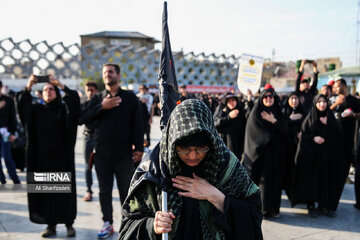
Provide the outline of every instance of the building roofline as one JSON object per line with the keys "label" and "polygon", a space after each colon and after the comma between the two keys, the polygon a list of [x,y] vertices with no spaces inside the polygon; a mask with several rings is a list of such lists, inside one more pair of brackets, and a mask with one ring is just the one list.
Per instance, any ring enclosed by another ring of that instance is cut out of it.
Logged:
{"label": "building roofline", "polygon": [[134,31],[103,31],[94,33],[88,34],[84,34],[79,36],[82,37],[94,37],[113,38],[125,38],[140,39],[144,39],[152,41],[154,43],[160,43],[160,41],[152,37],[150,37],[146,35],[139,32]]}

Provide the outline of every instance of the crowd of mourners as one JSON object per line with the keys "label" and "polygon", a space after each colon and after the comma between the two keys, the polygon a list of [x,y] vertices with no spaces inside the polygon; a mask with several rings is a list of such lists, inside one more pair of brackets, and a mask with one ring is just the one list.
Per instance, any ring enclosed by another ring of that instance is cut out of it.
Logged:
{"label": "crowd of mourners", "polygon": [[[317,217],[320,213],[334,218],[343,188],[348,176],[350,167],[358,167],[359,135],[358,122],[360,114],[360,100],[357,94],[352,95],[346,81],[340,77],[330,81],[317,90],[318,74],[316,62],[312,61],[313,69],[313,78],[303,78],[304,68],[307,61],[303,60],[298,72],[294,91],[288,94],[277,94],[275,90],[270,84],[266,84],[263,90],[253,95],[249,91],[247,95],[231,93],[224,94],[221,99],[203,94],[196,96],[189,96],[200,98],[212,111],[216,128],[228,148],[239,158],[253,181],[261,188],[262,210],[265,217],[272,218],[279,218],[282,189],[286,193],[293,206],[301,203],[306,204],[310,217]],[[360,209],[359,170],[355,178],[355,190],[357,202],[354,207]]]}
{"label": "crowd of mourners", "polygon": [[[208,181],[216,185],[217,172],[209,169],[222,165],[220,158],[227,162],[239,161],[243,166],[234,165],[240,175],[244,167],[250,179],[239,183],[251,190],[251,196],[239,194],[238,199],[245,199],[254,209],[253,215],[258,217],[256,210],[256,194],[261,198],[261,212],[265,218],[276,218],[280,216],[281,195],[284,190],[292,206],[306,203],[309,216],[315,218],[320,214],[335,217],[342,191],[351,167],[355,167],[355,183],[356,209],[360,209],[360,202],[358,121],[360,117],[360,96],[350,94],[346,81],[340,77],[331,81],[317,90],[318,74],[316,62],[303,60],[298,72],[295,89],[291,93],[278,95],[270,84],[266,84],[262,90],[254,94],[250,91],[245,94],[231,92],[224,94],[194,94],[187,92],[185,85],[179,87],[180,99],[185,105],[177,108],[178,116],[173,116],[165,130],[168,137],[160,142],[160,153],[155,151],[160,159],[157,167],[163,168],[162,162],[170,172],[188,168],[192,162],[184,157],[192,154],[192,150],[207,159],[214,157],[212,151],[226,148],[213,159],[218,165],[204,165],[202,170],[194,170],[188,177],[202,181],[197,172],[214,177],[214,182]],[[87,189],[83,201],[92,201],[92,166],[94,165],[99,183],[100,201],[104,224],[97,238],[105,238],[113,233],[112,198],[113,178],[116,176],[124,217],[120,231],[119,239],[132,239],[129,232],[142,233],[140,228],[157,233],[171,232],[171,228],[156,228],[162,225],[172,224],[176,216],[156,214],[151,223],[133,222],[132,218],[141,219],[134,209],[138,208],[151,213],[156,204],[148,209],[144,207],[148,202],[139,202],[135,207],[132,191],[140,190],[133,187],[138,177],[146,171],[139,164],[145,148],[150,147],[150,129],[153,115],[160,115],[160,100],[158,94],[150,94],[147,85],[140,85],[139,93],[121,89],[119,85],[120,69],[117,64],[104,64],[102,74],[106,89],[98,93],[98,85],[90,80],[85,85],[85,95],[81,104],[81,94],[67,87],[51,76],[40,92],[32,92],[32,86],[40,81],[34,74],[30,77],[25,89],[17,94],[0,95],[0,112],[1,150],[10,177],[16,185],[20,182],[15,168],[31,172],[62,171],[71,173],[75,176],[74,154],[77,126],[84,124],[84,153],[86,166],[85,173]],[[66,224],[68,237],[75,236],[75,230],[72,226],[76,215],[76,185],[74,176],[71,181],[73,191],[69,194],[28,193],[30,221],[48,225],[41,236],[48,237],[56,235],[56,225],[62,223]],[[174,194],[172,205],[188,220],[199,226],[203,224],[202,216],[193,217],[191,208],[199,207],[199,203],[183,201],[188,210],[181,209]],[[182,117],[187,116],[196,119],[197,115],[190,115],[189,108],[202,114],[197,123],[202,129],[199,136],[188,131],[194,125],[179,124]],[[212,233],[205,228],[197,232],[180,223],[176,239],[186,239],[186,234],[199,236]],[[217,216],[233,211],[231,207],[241,203],[237,200],[222,200],[213,204],[219,211]],[[313,78],[303,78],[305,64],[313,64]],[[180,184],[192,182],[188,178],[178,178],[173,185],[182,190],[187,190]],[[174,126],[181,130],[178,139],[171,140]],[[0,163],[0,182],[5,185],[6,180]],[[262,238],[261,229],[254,231],[254,239]],[[141,195],[147,197],[158,192],[148,192],[150,187]],[[170,152],[176,150],[167,160],[161,156]],[[261,220],[255,220],[253,227],[260,227]],[[204,125],[204,116],[214,120]],[[140,173],[135,172],[133,183],[129,183],[137,166]],[[174,163],[180,158],[186,165]],[[220,230],[217,234],[230,236]],[[210,190],[213,186],[203,182]],[[196,101],[185,101],[188,99],[199,99]],[[224,229],[231,227],[225,224]]]}
{"label": "crowd of mourners", "polygon": [[301,203],[307,204],[308,212],[311,217],[317,217],[319,213],[335,218],[337,208],[344,185],[348,177],[350,167],[358,169],[355,179],[356,209],[360,208],[360,200],[358,154],[359,148],[358,133],[358,122],[360,114],[360,100],[357,94],[352,95],[346,81],[340,77],[329,82],[317,90],[318,73],[316,63],[312,60],[313,70],[313,78],[304,79],[303,74],[306,59],[299,68],[294,91],[286,95],[282,94],[279,96],[270,84],[265,85],[264,89],[256,95],[238,96],[232,93],[227,93],[217,107],[213,107],[208,100],[204,101],[214,113],[214,120],[216,128],[229,149],[239,158],[253,181],[261,188],[262,210],[265,217],[272,218],[279,218],[282,189],[286,193],[293,206]]}

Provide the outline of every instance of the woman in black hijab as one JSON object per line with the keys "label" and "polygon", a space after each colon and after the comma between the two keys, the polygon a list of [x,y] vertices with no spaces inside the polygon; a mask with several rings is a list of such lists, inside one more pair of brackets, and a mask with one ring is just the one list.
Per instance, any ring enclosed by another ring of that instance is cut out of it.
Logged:
{"label": "woman in black hijab", "polygon": [[283,188],[288,196],[290,196],[290,191],[292,175],[294,167],[294,160],[300,135],[301,127],[303,121],[306,116],[301,103],[300,103],[298,94],[295,92],[291,92],[288,97],[283,109],[283,112],[287,120],[289,128],[288,140],[286,141],[285,154],[283,169]]}
{"label": "woman in black hijab", "polygon": [[[18,94],[18,111],[22,122],[25,127],[28,141],[26,153],[27,167],[28,174],[35,172],[71,172],[71,193],[28,193],[29,216],[31,221],[40,224],[47,224],[48,226],[42,233],[42,237],[48,237],[56,235],[56,225],[60,223],[66,224],[68,237],[75,236],[75,231],[72,226],[76,215],[76,191],[75,178],[74,151],[80,107],[79,97],[76,91],[71,90],[57,80],[52,78],[44,85],[42,93],[44,104],[33,101],[32,97],[30,93],[32,86],[39,81],[34,75],[30,76],[26,89]],[[60,87],[64,92],[65,96],[62,99],[59,89]],[[30,176],[27,181],[31,183]]]}
{"label": "woman in black hijab", "polygon": [[301,136],[295,158],[295,166],[290,199],[293,206],[299,203],[306,203],[311,217],[317,217],[318,213],[315,209],[315,202],[318,202],[318,208],[320,212],[325,213],[331,217],[335,217],[335,211],[338,205],[344,183],[344,175],[345,167],[344,150],[342,142],[342,132],[333,114],[329,109],[325,95],[317,95],[314,99],[314,105],[306,117],[302,125],[301,132]]}
{"label": "woman in black hijab", "polygon": [[247,122],[245,137],[244,156],[243,163],[253,181],[260,187],[262,200],[262,210],[265,217],[278,217],[280,208],[282,183],[281,182],[281,173],[285,141],[288,130],[287,122],[281,111],[278,98],[273,88],[263,90],[254,106]]}
{"label": "woman in black hijab", "polygon": [[234,94],[227,93],[223,100],[223,104],[219,105],[216,110],[214,116],[214,120],[215,126],[224,142],[231,151],[240,159],[241,159],[243,152],[244,147],[245,125],[246,125],[245,112],[241,106],[238,99]]}

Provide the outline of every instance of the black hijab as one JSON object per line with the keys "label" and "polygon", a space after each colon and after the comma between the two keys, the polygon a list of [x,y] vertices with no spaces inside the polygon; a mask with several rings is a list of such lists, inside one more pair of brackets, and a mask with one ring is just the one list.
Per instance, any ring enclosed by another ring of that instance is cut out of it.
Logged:
{"label": "black hijab", "polygon": [[[341,129],[328,105],[324,111],[319,111],[315,104],[322,98],[327,102],[325,95],[320,94],[315,96],[313,100],[313,105],[303,123],[301,129],[302,133],[295,158],[295,167],[292,187],[291,202],[293,206],[299,203],[306,203],[312,201],[319,201],[331,210],[335,210],[337,206],[348,171],[345,166],[344,155],[344,146],[342,130]],[[317,144],[313,140],[315,136],[322,136],[326,141],[321,145]],[[319,118],[327,116],[326,125],[321,122]]]}
{"label": "black hijab", "polygon": [[[268,144],[272,138],[278,135],[275,128],[272,123],[269,122],[261,117],[261,112],[265,111],[269,113],[271,112],[278,121],[283,117],[280,106],[278,97],[273,89],[265,89],[260,95],[259,99],[256,101],[248,119],[246,128],[245,137],[244,153],[253,161],[257,160],[261,154],[261,150],[258,149]],[[266,93],[271,93],[274,97],[274,104],[270,107],[266,107],[263,103],[263,98]]]}
{"label": "black hijab", "polygon": [[[312,140],[313,136],[316,135],[321,136],[326,138],[327,135],[337,135],[336,133],[341,131],[337,122],[332,112],[329,107],[329,106],[328,102],[326,108],[324,111],[319,111],[316,105],[320,98],[323,98],[327,103],[326,97],[325,95],[319,94],[314,97],[313,101],[313,105],[305,119],[303,123],[301,128],[302,132],[306,132],[310,133],[310,137],[309,141]],[[320,121],[320,117],[324,117],[326,116],[327,118],[327,124],[325,125]]]}
{"label": "black hijab", "polygon": [[44,87],[48,84],[53,86],[56,93],[56,97],[53,101],[46,103],[45,101],[45,105],[49,107],[57,107],[61,106],[62,102],[61,94],[59,88],[55,85],[49,82],[45,84],[43,88],[44,90]]}
{"label": "black hijab", "polygon": [[[285,116],[289,116],[293,113],[299,113],[304,115],[304,111],[303,106],[300,101],[299,96],[295,91],[293,92],[292,92],[288,95],[287,100],[283,109],[283,114],[284,112]],[[293,95],[297,96],[299,100],[298,106],[294,108],[289,105],[289,100]]]}
{"label": "black hijab", "polygon": [[[330,118],[332,114],[330,114],[329,104],[328,103],[325,95],[321,94],[319,94],[315,96],[313,100],[313,105],[310,111],[309,116],[309,120],[314,123],[315,122],[317,121],[320,122],[320,117],[324,117],[330,115]],[[321,98],[323,98],[327,104],[326,108],[324,111],[320,111],[317,107],[316,105],[317,103]]]}

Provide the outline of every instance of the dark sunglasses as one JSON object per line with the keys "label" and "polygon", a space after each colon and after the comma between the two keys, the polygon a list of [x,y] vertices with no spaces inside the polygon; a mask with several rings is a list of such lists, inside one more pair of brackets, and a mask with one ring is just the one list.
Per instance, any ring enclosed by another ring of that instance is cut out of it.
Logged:
{"label": "dark sunglasses", "polygon": [[263,99],[268,98],[274,98],[274,96],[270,94],[271,95],[265,95],[264,94]]}

